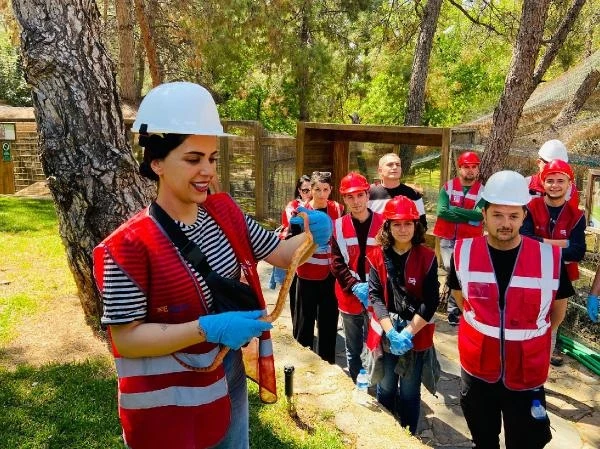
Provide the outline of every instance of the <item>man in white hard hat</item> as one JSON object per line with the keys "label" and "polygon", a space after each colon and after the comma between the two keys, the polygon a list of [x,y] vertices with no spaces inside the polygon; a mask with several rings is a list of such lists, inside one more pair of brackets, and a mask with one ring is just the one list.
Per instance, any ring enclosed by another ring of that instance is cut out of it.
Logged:
{"label": "man in white hard hat", "polygon": [[[569,164],[559,159],[548,162],[542,172],[540,177],[545,189],[545,196],[533,198],[527,206],[528,213],[520,232],[524,235],[545,243],[560,247],[570,280],[574,281],[579,279],[578,263],[585,257],[586,247],[585,237],[586,221],[583,211],[569,206],[566,199],[567,193],[573,177],[573,172]],[[553,332],[552,338],[553,348],[553,354],[551,358],[551,365],[560,366],[564,363],[559,348],[555,346],[557,333]]]}
{"label": "man in white hard hat", "polygon": [[427,224],[425,208],[421,194],[411,187],[405,184],[400,182],[402,172],[401,161],[398,155],[394,153],[389,153],[382,156],[379,161],[378,168],[378,173],[382,182],[371,184],[370,188],[368,208],[375,212],[382,213],[387,202],[391,199],[399,195],[405,196],[414,202],[420,215],[419,220],[427,231]]}
{"label": "man in white hard hat", "polygon": [[550,424],[545,409],[545,394],[543,386],[547,378],[550,359],[551,329],[557,327],[564,318],[566,307],[565,299],[574,293],[561,257],[560,248],[519,235],[519,230],[526,215],[525,206],[530,200],[527,182],[523,176],[513,171],[501,171],[489,177],[483,193],[486,204],[482,213],[489,235],[458,240],[454,251],[448,283],[463,315],[459,325],[458,344],[461,367],[461,406],[476,448],[499,448],[499,435],[503,421],[506,447],[516,448],[541,449],[551,440]]}
{"label": "man in white hard hat", "polygon": [[[543,183],[540,178],[540,176],[544,168],[550,161],[558,159],[568,163],[569,159],[566,147],[560,140],[552,139],[544,143],[540,148],[538,154],[537,164],[539,171],[531,176],[526,178],[529,186],[529,193],[534,197],[542,196],[546,195]],[[568,204],[577,209],[579,206],[579,195],[573,178],[567,192],[566,200]]]}

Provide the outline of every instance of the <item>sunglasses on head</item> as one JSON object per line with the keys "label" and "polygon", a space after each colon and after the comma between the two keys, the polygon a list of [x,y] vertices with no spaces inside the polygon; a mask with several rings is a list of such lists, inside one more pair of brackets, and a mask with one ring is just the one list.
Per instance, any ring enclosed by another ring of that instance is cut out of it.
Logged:
{"label": "sunglasses on head", "polygon": [[314,171],[313,173],[312,171],[312,176],[318,176],[327,177],[331,177],[331,172]]}
{"label": "sunglasses on head", "polygon": [[299,190],[301,191],[301,192],[305,194],[309,193],[310,192],[310,188],[304,188]]}

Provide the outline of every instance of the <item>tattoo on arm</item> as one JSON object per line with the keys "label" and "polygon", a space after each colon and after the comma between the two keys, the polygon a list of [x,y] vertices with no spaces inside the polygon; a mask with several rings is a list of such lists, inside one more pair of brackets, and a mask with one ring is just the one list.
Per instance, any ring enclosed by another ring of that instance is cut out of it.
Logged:
{"label": "tattoo on arm", "polygon": [[162,331],[166,331],[168,327],[168,324],[162,323],[161,322],[160,327]]}

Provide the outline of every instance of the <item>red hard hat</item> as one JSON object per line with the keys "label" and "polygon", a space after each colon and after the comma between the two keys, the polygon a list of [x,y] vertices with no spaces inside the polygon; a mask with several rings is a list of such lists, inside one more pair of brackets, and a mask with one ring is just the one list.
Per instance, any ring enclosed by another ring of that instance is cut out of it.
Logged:
{"label": "red hard hat", "polygon": [[475,152],[467,151],[461,154],[458,159],[458,167],[462,167],[464,165],[480,164],[480,158]]}
{"label": "red hard hat", "polygon": [[388,201],[385,206],[383,213],[384,218],[387,220],[418,220],[420,216],[415,203],[405,196],[399,195]]}
{"label": "red hard hat", "polygon": [[360,174],[356,172],[350,172],[344,177],[342,179],[340,183],[340,195],[348,194],[360,191],[369,191],[370,186],[366,178]]}
{"label": "red hard hat", "polygon": [[555,159],[547,163],[540,175],[542,182],[544,182],[546,178],[549,174],[556,173],[561,173],[569,177],[570,181],[574,179],[574,174],[572,169],[570,165],[566,162],[559,159]]}

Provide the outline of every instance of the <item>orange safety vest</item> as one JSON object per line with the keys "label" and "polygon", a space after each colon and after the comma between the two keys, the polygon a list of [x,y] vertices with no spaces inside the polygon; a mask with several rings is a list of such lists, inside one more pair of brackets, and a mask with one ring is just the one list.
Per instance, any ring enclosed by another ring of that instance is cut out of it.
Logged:
{"label": "orange safety vest", "polygon": [[[333,237],[336,241],[346,264],[353,275],[360,281],[357,271],[358,258],[360,254],[360,249],[355,229],[353,224],[351,215],[348,214],[335,220],[333,232]],[[339,310],[348,314],[360,314],[363,310],[363,306],[359,299],[351,292],[344,291],[336,279],[335,288],[335,292],[338,303]],[[368,258],[373,256],[373,250],[379,246],[375,243],[375,238],[384,221],[383,217],[380,213],[373,212],[370,226],[367,237],[366,246],[366,257],[364,263],[364,268],[367,281],[370,268]]]}
{"label": "orange safety vest", "polygon": [[[423,282],[426,276],[435,260],[435,252],[421,244],[412,247],[406,261],[404,273],[404,285],[409,294],[418,299],[422,300]],[[433,347],[433,336],[435,328],[434,317],[430,322],[424,326],[413,338],[413,351],[423,351]],[[387,272],[381,247],[378,247],[370,263],[377,271],[383,290],[385,302],[389,310],[389,297],[387,277]],[[374,351],[379,345],[381,341],[383,330],[379,322],[379,318],[372,313],[369,322],[369,327],[366,344],[369,350]]]}
{"label": "orange safety vest", "polygon": [[[330,274],[329,260],[331,253],[331,247],[329,243],[328,244],[317,249],[311,257],[303,264],[297,268],[297,274],[299,278],[310,280],[323,280]],[[332,200],[327,200],[327,215],[333,220],[335,220],[341,216],[343,212],[343,206],[340,204]],[[309,203],[303,205],[308,209],[312,209]]]}
{"label": "orange safety vest", "polygon": [[490,383],[502,380],[506,387],[513,390],[529,390],[543,385],[547,378],[550,358],[551,334],[550,311],[558,289],[560,276],[560,248],[541,243],[527,237],[522,237],[522,242],[505,295],[505,306],[503,312],[498,306],[499,292],[486,237],[458,240],[454,253],[457,276],[460,282],[463,298],[463,312],[458,331],[458,349],[462,368],[471,375]]}
{"label": "orange safety vest", "polygon": [[[198,449],[212,447],[225,437],[230,421],[230,403],[223,365],[208,373],[193,371],[182,366],[170,355],[155,357],[127,358],[121,356],[113,343],[112,347],[118,374],[119,414],[126,444],[133,449],[149,449],[171,447]],[[104,290],[104,257],[107,252],[146,296],[148,301],[147,322],[176,324],[195,320],[209,312],[198,281],[166,234],[149,214],[147,207],[122,225],[94,249],[94,274],[99,290]],[[240,226],[246,226],[243,214],[227,193],[211,194],[204,204],[208,212],[217,222],[231,243],[246,278],[264,308],[264,301],[247,233],[239,233]],[[275,374],[270,334],[266,331],[260,338],[260,354],[245,354],[245,363],[249,358],[253,365],[246,363],[247,375],[257,377],[260,370],[260,394],[264,402],[274,402],[276,398]],[[210,366],[219,350],[218,345],[205,342],[182,349],[176,355],[191,366]],[[249,344],[250,351],[257,351],[257,345]],[[229,236],[237,232],[240,236],[234,239]]]}
{"label": "orange safety vest", "polygon": [[[483,186],[480,181],[476,181],[464,195],[463,188],[459,178],[457,177],[445,183],[443,188],[447,193],[449,200],[449,205],[471,210],[474,209],[482,197],[483,190]],[[483,223],[480,221],[478,226],[474,226],[467,223],[459,223],[448,221],[438,216],[433,230],[433,234],[441,238],[452,240],[462,238],[475,237],[483,235]]]}
{"label": "orange safety vest", "polygon": [[[580,209],[573,209],[566,202],[558,216],[552,232],[549,230],[550,218],[549,211],[543,197],[536,197],[531,200],[527,206],[530,212],[534,225],[534,232],[536,236],[548,239],[568,239],[573,229],[584,214]],[[578,263],[570,261],[564,263],[570,280],[574,281],[579,279]]]}

